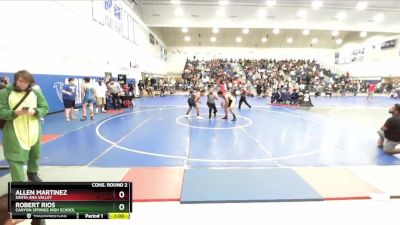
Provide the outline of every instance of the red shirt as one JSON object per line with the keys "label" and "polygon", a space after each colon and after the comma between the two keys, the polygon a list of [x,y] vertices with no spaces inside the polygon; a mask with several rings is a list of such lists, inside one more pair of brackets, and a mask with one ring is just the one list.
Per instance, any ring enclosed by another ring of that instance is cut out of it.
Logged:
{"label": "red shirt", "polygon": [[225,92],[225,86],[222,82],[220,85],[220,92],[221,90],[224,94]]}
{"label": "red shirt", "polygon": [[374,92],[375,90],[375,84],[373,83],[372,82],[369,86],[368,92],[369,91],[370,92]]}

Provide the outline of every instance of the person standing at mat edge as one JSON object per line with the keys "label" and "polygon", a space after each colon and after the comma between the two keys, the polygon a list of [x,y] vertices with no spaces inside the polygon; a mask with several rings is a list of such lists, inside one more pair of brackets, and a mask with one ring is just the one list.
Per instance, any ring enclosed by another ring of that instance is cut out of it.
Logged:
{"label": "person standing at mat edge", "polygon": [[100,78],[95,86],[96,100],[96,104],[97,106],[95,111],[97,115],[98,111],[99,112],[105,113],[106,111],[105,109],[107,92],[108,91],[105,83],[104,82],[103,78]]}
{"label": "person standing at mat edge", "polygon": [[374,95],[375,89],[375,85],[372,81],[370,85],[369,83],[368,90],[368,94],[367,98],[368,102],[370,99],[372,102]]}
{"label": "person standing at mat edge", "polygon": [[384,152],[390,154],[396,154],[400,153],[400,104],[396,104],[390,108],[389,112],[393,116],[388,119],[387,119],[385,123],[378,132],[379,136],[380,136],[378,142],[378,147],[383,147]]}
{"label": "person standing at mat edge", "polygon": [[76,93],[75,79],[73,78],[68,78],[68,84],[65,84],[63,87],[62,93],[62,97],[65,109],[66,122],[67,121],[72,121],[70,120],[74,119],[74,109],[75,105]]}
{"label": "person standing at mat edge", "polygon": [[110,95],[111,93],[113,105],[114,110],[120,110],[121,106],[121,99],[120,97],[122,93],[122,89],[120,84],[119,83],[114,81],[114,79],[110,79],[110,83],[108,84],[108,88]]}
{"label": "person standing at mat edge", "polygon": [[94,109],[95,95],[95,91],[94,87],[90,82],[90,78],[86,77],[84,79],[84,83],[82,86],[81,96],[83,100],[82,101],[82,116],[81,121],[83,121],[87,119],[87,106],[89,106],[89,108],[91,120],[94,120]]}
{"label": "person standing at mat edge", "polygon": [[200,116],[200,108],[199,110],[200,104],[200,99],[203,95],[204,97],[205,90],[202,89],[200,92],[196,92],[192,91],[189,95],[188,102],[189,108],[185,116],[185,118],[188,118],[189,116],[189,114],[193,107],[195,108],[197,115],[197,119],[202,120],[200,119],[204,119]]}

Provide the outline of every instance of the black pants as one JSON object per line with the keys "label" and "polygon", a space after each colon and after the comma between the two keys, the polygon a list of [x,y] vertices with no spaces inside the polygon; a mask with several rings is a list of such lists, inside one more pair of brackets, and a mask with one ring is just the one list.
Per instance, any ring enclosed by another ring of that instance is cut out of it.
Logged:
{"label": "black pants", "polygon": [[240,100],[239,101],[239,107],[238,108],[240,109],[243,102],[250,108],[251,108],[250,104],[248,103],[245,96],[241,96]]}
{"label": "black pants", "polygon": [[214,116],[216,116],[217,110],[215,103],[207,103],[207,104],[209,108],[209,118],[211,118],[212,111],[214,111]]}
{"label": "black pants", "polygon": [[113,105],[114,109],[119,109],[121,108],[120,101],[120,96],[117,94],[111,94],[112,96]]}

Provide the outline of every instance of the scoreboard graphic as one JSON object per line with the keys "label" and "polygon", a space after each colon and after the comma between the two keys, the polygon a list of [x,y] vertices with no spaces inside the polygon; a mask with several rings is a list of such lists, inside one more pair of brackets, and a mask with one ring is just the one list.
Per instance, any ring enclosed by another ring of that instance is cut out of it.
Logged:
{"label": "scoreboard graphic", "polygon": [[68,183],[62,182],[45,182],[39,183],[9,182],[9,211],[11,218],[16,219],[130,219],[130,214],[132,211],[132,182],[72,182]]}

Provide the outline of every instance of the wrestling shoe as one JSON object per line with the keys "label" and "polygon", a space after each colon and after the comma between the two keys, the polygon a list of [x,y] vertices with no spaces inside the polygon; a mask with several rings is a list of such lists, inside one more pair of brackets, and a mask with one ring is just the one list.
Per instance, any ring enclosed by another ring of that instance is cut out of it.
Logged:
{"label": "wrestling shoe", "polygon": [[39,176],[37,172],[27,172],[28,181],[33,182],[41,182],[43,181]]}

